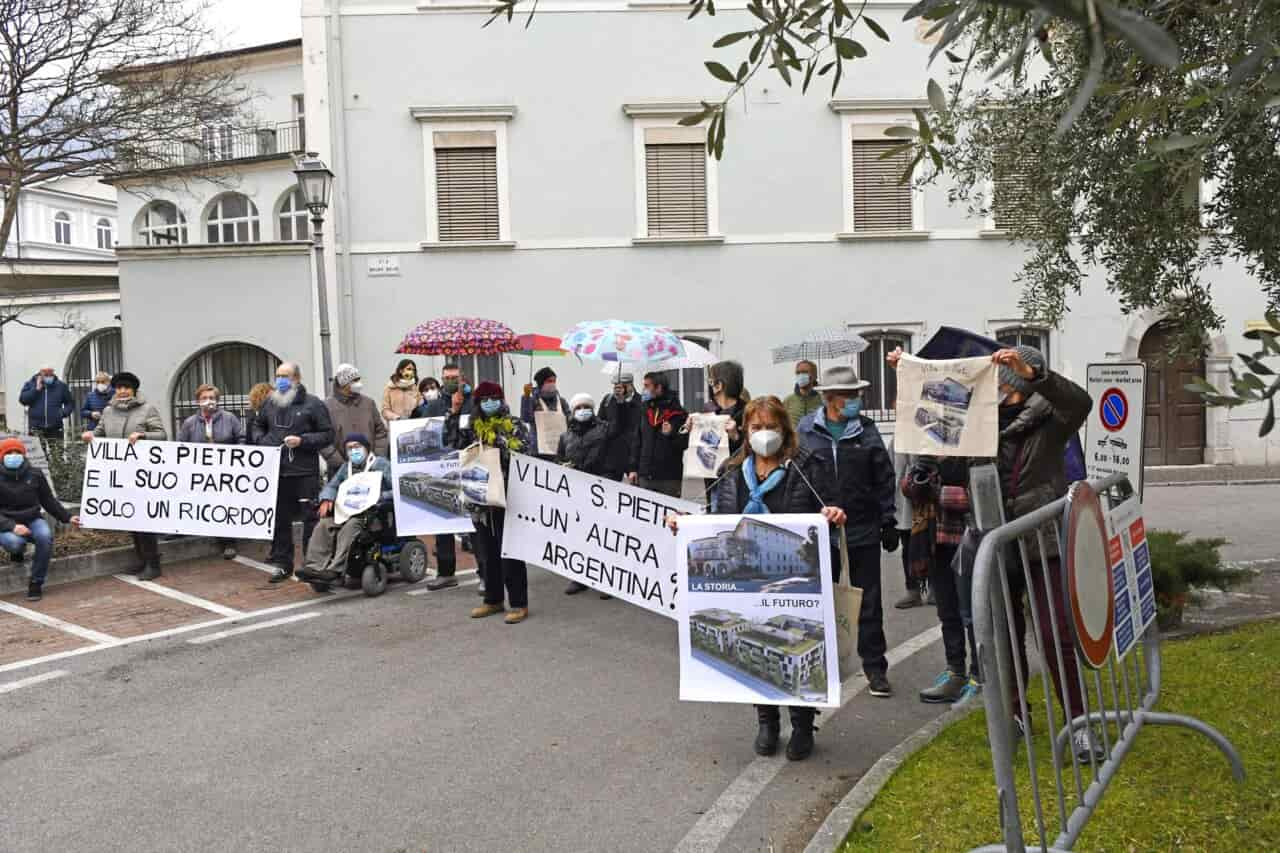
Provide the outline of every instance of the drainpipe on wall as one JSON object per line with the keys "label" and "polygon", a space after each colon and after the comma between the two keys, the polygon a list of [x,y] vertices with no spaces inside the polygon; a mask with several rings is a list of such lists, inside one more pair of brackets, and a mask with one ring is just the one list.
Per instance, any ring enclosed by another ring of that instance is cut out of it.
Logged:
{"label": "drainpipe on wall", "polygon": [[352,283],[353,270],[351,248],[349,186],[350,170],[346,132],[341,27],[340,0],[330,0],[327,60],[329,64],[329,97],[332,118],[330,131],[335,164],[339,169],[340,178],[336,181],[337,203],[337,214],[334,218],[334,236],[335,268],[339,293],[338,318],[342,360],[355,363],[357,358],[354,334],[354,303]]}

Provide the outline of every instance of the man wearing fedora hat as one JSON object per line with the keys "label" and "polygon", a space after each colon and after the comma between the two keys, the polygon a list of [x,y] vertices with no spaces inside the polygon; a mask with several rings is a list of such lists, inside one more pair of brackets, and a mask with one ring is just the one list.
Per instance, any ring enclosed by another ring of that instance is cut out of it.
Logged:
{"label": "man wearing fedora hat", "polygon": [[894,465],[874,422],[861,414],[861,391],[871,383],[861,380],[851,366],[836,366],[823,371],[822,382],[814,389],[823,395],[823,407],[801,419],[798,430],[801,445],[824,461],[837,492],[827,502],[844,508],[848,516],[845,530],[852,584],[864,590],[859,618],[857,648],[868,682],[868,692],[880,698],[893,695],[887,676],[887,645],[883,629],[880,550],[895,551],[900,541],[895,522]]}

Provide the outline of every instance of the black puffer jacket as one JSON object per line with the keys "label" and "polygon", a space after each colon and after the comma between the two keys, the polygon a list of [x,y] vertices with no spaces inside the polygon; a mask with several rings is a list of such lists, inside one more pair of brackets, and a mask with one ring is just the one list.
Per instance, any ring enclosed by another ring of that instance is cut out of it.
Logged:
{"label": "black puffer jacket", "polygon": [[[648,401],[642,410],[632,469],[639,477],[660,481],[672,481],[681,480],[683,476],[683,464],[682,455],[688,444],[688,434],[680,431],[688,418],[688,414],[682,407],[674,394],[668,394],[663,397]],[[671,423],[670,434],[664,434],[661,427],[666,423]]]}
{"label": "black puffer jacket", "polygon": [[27,525],[39,517],[42,508],[62,523],[68,523],[71,517],[67,510],[57,501],[44,474],[33,468],[28,461],[14,472],[0,467],[0,532],[10,532],[18,524]]}
{"label": "black puffer jacket", "polygon": [[638,395],[633,394],[630,400],[620,402],[612,394],[606,397],[599,407],[598,419],[609,424],[608,444],[604,469],[602,475],[614,479],[618,479],[635,468],[629,468],[632,458],[638,447],[639,437],[639,427],[643,413],[640,399]]}
{"label": "black puffer jacket", "polygon": [[883,529],[896,527],[895,479],[894,464],[873,421],[864,417],[859,419],[860,431],[849,421],[843,436],[836,442],[826,427],[825,410],[820,409],[802,420],[798,429],[801,445],[819,456],[833,484],[831,504],[844,510],[848,517],[846,524],[846,540],[849,547],[860,547],[880,543]]}
{"label": "black puffer jacket", "polygon": [[588,474],[599,476],[607,476],[607,455],[609,446],[610,424],[593,418],[590,422],[582,423],[571,419],[565,433],[560,437],[556,461]]}
{"label": "black puffer jacket", "polygon": [[309,394],[304,386],[298,384],[297,392],[289,406],[280,407],[271,396],[266,399],[254,422],[253,432],[257,444],[265,446],[282,446],[287,436],[298,436],[302,443],[296,448],[283,448],[281,454],[280,477],[314,476],[319,474],[320,452],[333,443],[335,433],[327,408],[321,399]]}
{"label": "black puffer jacket", "polygon": [[[778,486],[765,495],[764,502],[772,514],[818,512],[824,505],[835,505],[826,500],[832,489],[826,467],[815,454],[804,448],[799,448],[786,466],[786,474]],[[723,466],[712,496],[712,512],[716,514],[742,514],[750,496],[740,465],[731,460]]]}

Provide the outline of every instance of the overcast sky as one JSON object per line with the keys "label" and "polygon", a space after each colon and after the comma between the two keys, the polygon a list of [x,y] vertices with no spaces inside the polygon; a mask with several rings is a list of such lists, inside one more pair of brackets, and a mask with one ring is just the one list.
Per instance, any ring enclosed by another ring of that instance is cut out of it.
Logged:
{"label": "overcast sky", "polygon": [[222,33],[221,41],[229,48],[275,42],[300,36],[299,0],[214,0],[212,22]]}

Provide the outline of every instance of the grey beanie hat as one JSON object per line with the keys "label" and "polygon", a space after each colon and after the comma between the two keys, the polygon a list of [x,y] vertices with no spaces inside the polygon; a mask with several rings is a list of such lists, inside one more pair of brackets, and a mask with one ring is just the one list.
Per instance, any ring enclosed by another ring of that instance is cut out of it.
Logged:
{"label": "grey beanie hat", "polygon": [[[1027,365],[1034,369],[1038,377],[1043,378],[1046,372],[1046,364],[1044,356],[1039,350],[1029,346],[1020,345],[1013,348]],[[999,369],[999,381],[1002,385],[1006,385],[1027,396],[1031,395],[1034,391],[1029,382],[1007,366],[1001,365]]]}
{"label": "grey beanie hat", "polygon": [[347,386],[360,379],[360,372],[354,365],[343,363],[338,366],[334,375],[334,381],[338,386],[343,387]]}

